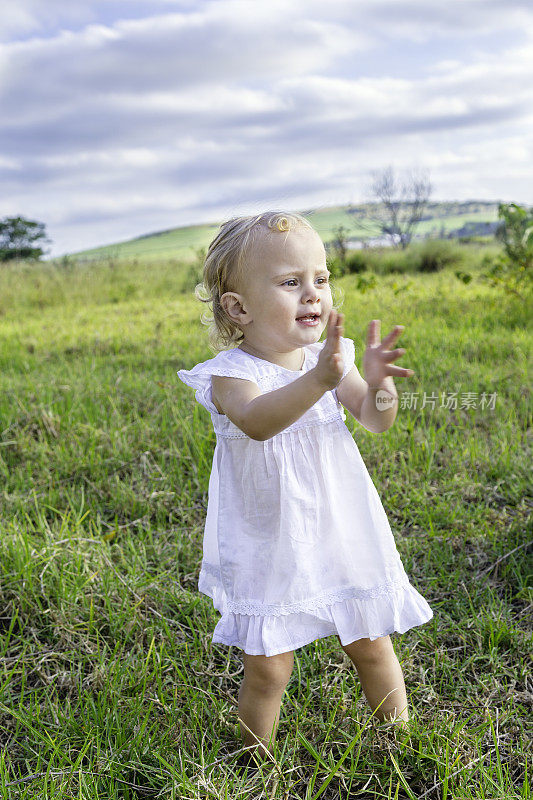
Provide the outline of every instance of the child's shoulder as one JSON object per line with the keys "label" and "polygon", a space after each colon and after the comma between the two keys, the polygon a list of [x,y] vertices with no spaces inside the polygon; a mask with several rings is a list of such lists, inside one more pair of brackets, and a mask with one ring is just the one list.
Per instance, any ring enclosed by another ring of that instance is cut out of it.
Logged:
{"label": "child's shoulder", "polygon": [[[238,347],[220,351],[210,360],[214,367],[238,372],[236,373],[248,372],[252,375],[257,375],[259,365],[256,360],[247,353]],[[221,372],[216,374],[224,374]]]}
{"label": "child's shoulder", "polygon": [[211,358],[197,364],[190,369],[181,369],[176,372],[181,381],[195,390],[197,401],[211,412],[220,413],[220,409],[213,403],[212,378],[216,376],[227,378],[237,378],[256,382],[260,379],[256,365],[251,359],[247,360],[245,352],[235,349],[221,351]]}
{"label": "child's shoulder", "polygon": [[206,387],[211,384],[211,377],[216,376],[256,380],[258,376],[258,368],[252,359],[248,359],[246,354],[238,348],[233,349],[220,351],[210,359],[198,363],[189,370],[181,369],[177,374],[183,382],[195,388]]}

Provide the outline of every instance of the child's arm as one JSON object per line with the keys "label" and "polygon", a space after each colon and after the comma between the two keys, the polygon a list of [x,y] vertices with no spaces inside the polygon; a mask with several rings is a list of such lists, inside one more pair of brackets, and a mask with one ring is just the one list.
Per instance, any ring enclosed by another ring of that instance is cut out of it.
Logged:
{"label": "child's arm", "polygon": [[249,437],[261,441],[268,439],[280,432],[300,418],[305,412],[315,404],[326,391],[335,388],[343,374],[343,361],[340,349],[340,337],[342,333],[342,315],[332,310],[328,323],[328,332],[326,341],[320,353],[317,365],[302,376],[282,388],[261,394],[258,386],[251,381],[227,377],[211,376],[213,391],[224,414]]}
{"label": "child's arm", "polygon": [[[394,422],[397,411],[397,393],[393,379],[389,376],[382,381],[380,386],[370,387],[360,374],[355,365],[341,382],[336,390],[337,398],[347,411],[367,430],[374,433],[381,433],[388,429]],[[380,388],[388,393],[385,397],[381,396],[379,404],[375,398]],[[390,396],[390,402],[386,398]]]}
{"label": "child's arm", "polygon": [[258,386],[251,381],[221,376],[211,376],[213,392],[223,413],[250,438],[262,441],[270,438],[283,430],[297,420],[318,401],[327,389],[318,382],[312,370],[282,388],[261,394]]}
{"label": "child's arm", "polygon": [[389,363],[405,354],[405,349],[401,348],[390,351],[385,349],[395,342],[403,330],[403,326],[397,326],[380,342],[380,320],[373,320],[368,326],[367,345],[363,358],[366,381],[361,377],[355,365],[337,387],[337,397],[342,404],[367,430],[377,433],[383,432],[393,425],[396,416],[398,405],[398,396],[392,376],[413,376],[413,370],[394,366]]}

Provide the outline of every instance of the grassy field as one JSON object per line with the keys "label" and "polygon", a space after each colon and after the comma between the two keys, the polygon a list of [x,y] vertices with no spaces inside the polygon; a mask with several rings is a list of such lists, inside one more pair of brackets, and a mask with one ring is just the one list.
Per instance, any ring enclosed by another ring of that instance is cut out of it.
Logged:
{"label": "grassy field", "polygon": [[[530,632],[530,519],[528,430],[531,424],[529,368],[531,338],[527,305],[476,280],[464,286],[450,268],[434,274],[379,275],[376,288],[361,295],[351,274],[336,281],[344,295],[345,335],[354,340],[360,370],[368,321],[379,317],[384,335],[396,323],[404,324],[402,365],[415,369],[415,377],[396,381],[403,403],[393,427],[381,435],[369,433],[348,415],[347,421],[385,507],[406,571],[435,612],[431,622],[391,638],[404,671],[411,712],[410,735],[379,725],[372,719],[354,669],[333,636],[296,650],[294,671],[284,697],[275,761],[249,777],[237,774],[234,763],[238,750],[237,693],[243,674],[241,650],[210,644],[218,613],[196,589],[214,438],[209,416],[175,372],[212,356],[199,316],[206,309],[186,291],[188,266],[168,260],[150,263],[109,261],[91,266],[11,265],[0,270],[0,351],[3,391],[0,397],[0,468],[2,479],[0,534],[0,799],[18,798],[191,798],[384,798],[430,800],[529,798]],[[464,246],[464,264],[477,276],[482,250]],[[457,393],[457,408],[441,407],[441,397]]]}
{"label": "grassy field", "polygon": [[[208,246],[219,228],[219,222],[208,224],[182,227],[147,235],[128,241],[83,251],[75,255],[79,260],[121,259],[133,259],[137,258],[152,262],[167,259],[194,260],[197,251]],[[377,225],[369,223],[368,216],[373,210],[370,204],[360,207],[359,214],[350,214],[346,206],[325,207],[301,212],[308,218],[325,242],[329,242],[334,236],[334,230],[342,225],[346,229],[348,236],[365,238],[380,234]],[[443,228],[448,231],[460,228],[468,222],[492,222],[497,220],[497,205],[489,203],[469,204],[445,203],[431,204],[429,212],[434,218],[421,220],[417,228],[417,235],[425,236]]]}

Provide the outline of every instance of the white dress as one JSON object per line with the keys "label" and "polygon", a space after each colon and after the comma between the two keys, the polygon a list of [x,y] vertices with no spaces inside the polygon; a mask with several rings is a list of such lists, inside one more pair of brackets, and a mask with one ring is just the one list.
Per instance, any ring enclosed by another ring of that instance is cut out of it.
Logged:
{"label": "white dress", "polygon": [[[211,391],[211,375],[222,375],[254,381],[263,392],[273,391],[297,379],[316,364],[324,341],[304,347],[305,361],[301,371],[290,370],[237,349],[226,350],[188,370],[178,370],[179,379],[196,390],[196,400],[210,412],[216,436],[209,490],[198,591],[211,597],[221,617],[214,630],[212,642],[237,646],[249,654],[270,656],[299,648],[317,639],[338,633],[343,646],[360,638],[376,639],[396,631],[402,633],[433,618],[433,611],[421,594],[411,585],[400,558],[382,503],[345,421],[346,416],[334,390],[328,391],[294,423],[266,441],[252,440],[213,406]],[[345,376],[354,364],[354,342],[341,336]]]}

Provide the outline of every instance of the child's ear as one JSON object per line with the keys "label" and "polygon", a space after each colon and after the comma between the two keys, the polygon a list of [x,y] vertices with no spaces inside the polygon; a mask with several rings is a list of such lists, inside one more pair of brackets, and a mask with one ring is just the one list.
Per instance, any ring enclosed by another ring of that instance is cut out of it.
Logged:
{"label": "child's ear", "polygon": [[220,299],[220,304],[230,319],[234,322],[240,324],[246,324],[252,321],[249,314],[245,309],[244,304],[244,298],[239,294],[232,292],[225,292]]}

